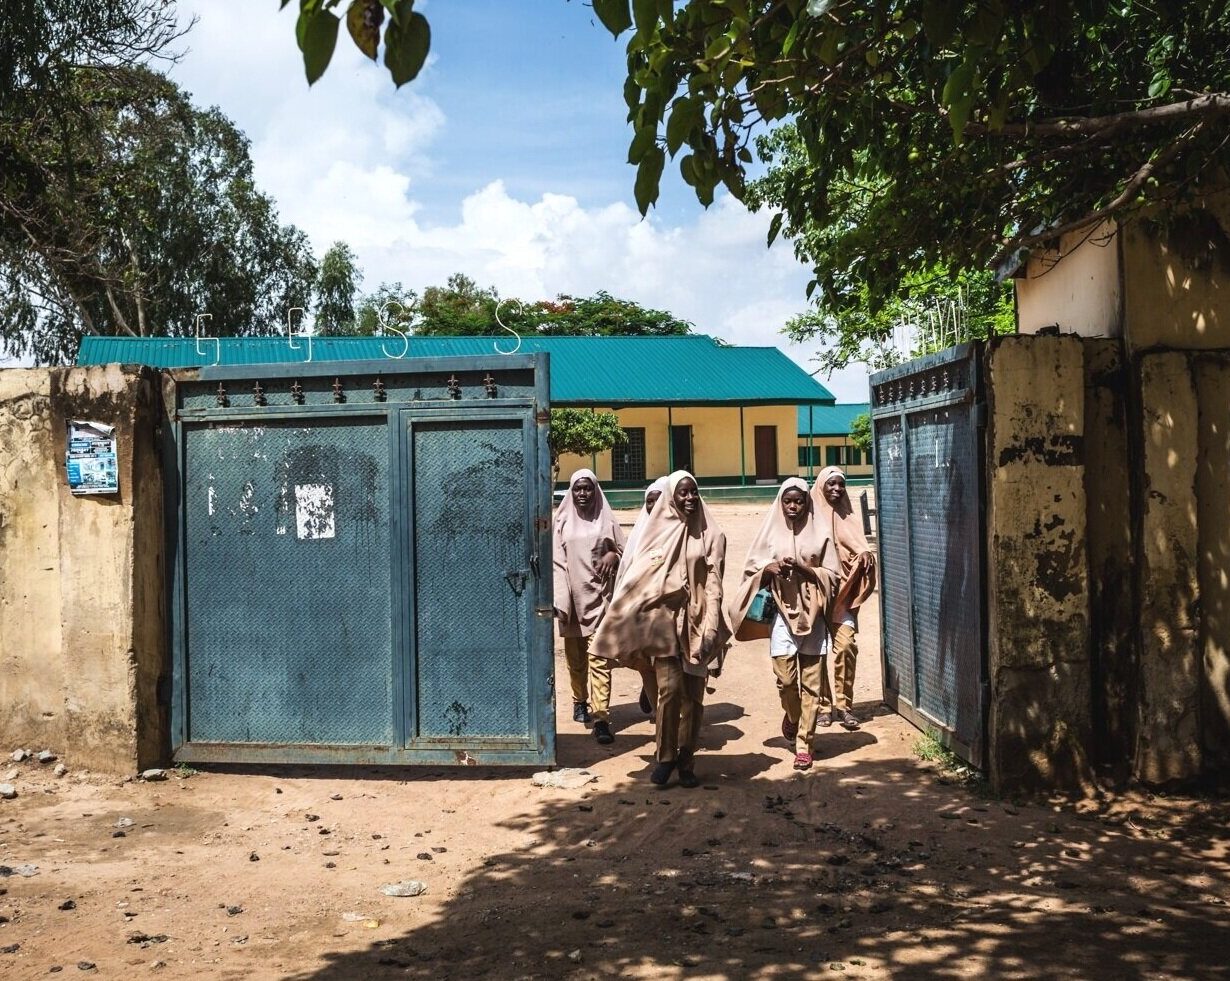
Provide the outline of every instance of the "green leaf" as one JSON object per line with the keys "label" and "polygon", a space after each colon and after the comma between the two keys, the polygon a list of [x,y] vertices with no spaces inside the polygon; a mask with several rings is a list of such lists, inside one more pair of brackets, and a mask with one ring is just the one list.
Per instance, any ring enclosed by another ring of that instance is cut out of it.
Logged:
{"label": "green leaf", "polygon": [[783,212],[777,212],[772,218],[768,232],[766,245],[770,247],[778,236],[780,232],[784,217]]}
{"label": "green leaf", "polygon": [[656,202],[659,195],[659,184],[665,161],[665,154],[662,148],[655,146],[640,160],[634,187],[634,193],[637,205],[642,216],[646,215],[650,206]]}
{"label": "green leaf", "polygon": [[309,12],[305,10],[300,16],[300,22],[307,16],[307,21],[303,25],[301,46],[303,51],[305,72],[309,86],[318,80],[327,68],[336,45],[339,23],[339,19],[329,11],[321,11]]}
{"label": "green leaf", "polygon": [[380,26],[384,17],[384,10],[378,0],[352,0],[346,15],[347,28],[357,47],[371,60],[376,61],[380,35]]}
{"label": "green leaf", "polygon": [[683,180],[690,186],[695,187],[698,179],[694,166],[694,159],[692,154],[688,154],[681,158],[680,165],[680,173]]}
{"label": "green leaf", "polygon": [[783,41],[781,50],[783,57],[788,56],[796,43],[799,34],[802,21],[800,19],[796,19]]}
{"label": "green leaf", "polygon": [[1167,70],[1163,68],[1158,70],[1153,76],[1148,89],[1148,97],[1155,98],[1165,95],[1170,89],[1172,82],[1171,78]]}
{"label": "green leaf", "polygon": [[650,31],[657,21],[659,12],[657,0],[633,0],[632,4],[634,21],[638,33]]}
{"label": "green leaf", "polygon": [[630,28],[633,22],[628,0],[593,0],[593,10],[603,25],[615,36]]}
{"label": "green leaf", "polygon": [[380,0],[381,3],[389,13],[391,18],[397,23],[404,26],[407,19],[412,11],[414,0]]}
{"label": "green leaf", "polygon": [[629,146],[628,157],[628,164],[639,164],[649,150],[655,143],[657,132],[656,126],[651,124],[643,126],[636,130]]}
{"label": "green leaf", "polygon": [[961,8],[960,5],[949,0],[928,0],[924,3],[922,14],[923,28],[927,39],[934,48],[940,48],[946,45],[952,38],[955,30],[957,14]]}
{"label": "green leaf", "polygon": [[385,50],[384,63],[389,70],[395,84],[399,88],[416,77],[422,68],[430,48],[430,26],[422,14],[416,12],[410,14],[405,25],[400,25],[394,20],[385,30]]}
{"label": "green leaf", "polygon": [[671,114],[666,125],[666,139],[668,152],[673,158],[692,130],[703,117],[703,102],[682,96],[673,103]]}

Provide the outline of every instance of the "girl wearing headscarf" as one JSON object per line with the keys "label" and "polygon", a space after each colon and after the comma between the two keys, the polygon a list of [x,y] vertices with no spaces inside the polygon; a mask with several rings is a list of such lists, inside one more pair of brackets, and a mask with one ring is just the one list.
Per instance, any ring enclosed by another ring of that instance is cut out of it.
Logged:
{"label": "girl wearing headscarf", "polygon": [[670,474],[666,490],[649,515],[609,609],[594,638],[593,649],[599,656],[634,667],[641,658],[652,661],[657,685],[656,764],[649,779],[656,785],[665,785],[677,769],[681,787],[699,786],[693,764],[702,720],[705,684],[710,670],[719,671],[730,633],[721,598],[726,539],[700,497],[695,479],[684,470]]}
{"label": "girl wearing headscarf", "polygon": [[568,491],[558,509],[554,523],[553,552],[555,614],[569,672],[574,708],[573,720],[588,724],[592,719],[594,736],[599,743],[607,744],[615,740],[609,724],[611,665],[606,659],[595,657],[590,649],[592,637],[608,608],[623,547],[623,534],[594,473],[586,468],[572,474]]}
{"label": "girl wearing headscarf", "polygon": [[[628,537],[616,582],[617,587],[635,552],[637,543],[655,505],[667,488],[668,477],[660,477],[647,488],[644,497],[644,504]],[[639,699],[639,706],[646,715],[653,713],[657,695],[657,683],[652,661],[646,659],[635,665],[642,678],[642,689]]]}
{"label": "girl wearing headscarf", "polygon": [[[859,728],[859,722],[852,712],[854,678],[857,659],[857,613],[862,603],[872,595],[876,586],[876,560],[848,496],[845,476],[840,468],[831,465],[820,472],[811,492],[818,520],[832,534],[840,567],[840,581],[828,619],[833,635],[833,669],[835,696],[824,677],[821,695],[821,725],[830,725],[834,720],[851,732]],[[835,703],[830,716],[828,706]]]}
{"label": "girl wearing headscarf", "polygon": [[[805,770],[812,766],[811,740],[816,725],[828,637],[825,614],[836,585],[836,558],[828,529],[817,522],[805,480],[790,477],[782,485],[747,553],[741,584],[732,606],[730,620],[739,641],[769,637],[771,658],[784,714],[781,733],[794,748],[794,769]],[[767,586],[778,609],[770,626],[746,618],[756,593]]]}

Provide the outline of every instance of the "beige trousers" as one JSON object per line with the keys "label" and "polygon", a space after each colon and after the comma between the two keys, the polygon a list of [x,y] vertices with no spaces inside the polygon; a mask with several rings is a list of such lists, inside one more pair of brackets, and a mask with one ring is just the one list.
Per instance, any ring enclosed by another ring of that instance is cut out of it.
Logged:
{"label": "beige trousers", "polygon": [[590,637],[564,637],[564,651],[569,673],[572,698],[575,703],[588,703],[592,721],[603,721],[608,719],[612,669],[610,660],[590,654]]}
{"label": "beige trousers", "polygon": [[694,752],[698,743],[703,714],[703,704],[706,678],[684,672],[680,656],[654,658],[654,665],[657,690],[655,729],[656,743],[656,758],[658,762],[675,762],[682,751]]}
{"label": "beige trousers", "polygon": [[834,704],[838,710],[851,711],[853,707],[854,681],[858,654],[856,630],[845,623],[835,628],[832,644],[833,664],[833,688],[829,685],[827,672],[823,672],[820,688],[820,711],[829,711]]}
{"label": "beige trousers", "polygon": [[798,726],[794,749],[796,753],[811,753],[811,739],[814,734],[819,710],[821,685],[826,673],[823,655],[796,655],[771,658],[782,707],[789,719]]}

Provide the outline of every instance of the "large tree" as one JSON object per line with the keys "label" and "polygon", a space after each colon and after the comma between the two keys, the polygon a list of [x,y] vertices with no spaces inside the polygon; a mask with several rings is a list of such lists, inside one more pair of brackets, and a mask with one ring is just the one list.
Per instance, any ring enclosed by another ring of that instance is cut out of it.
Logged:
{"label": "large tree", "polygon": [[[271,201],[253,185],[247,139],[219,112],[197,110],[173,83],[139,63],[175,36],[162,4],[123,0],[101,0],[96,9],[85,3],[34,4],[30,15],[43,25],[51,53],[33,61],[14,59],[2,67],[16,87],[5,92],[5,111],[0,117],[0,334],[3,349],[44,363],[71,361],[82,333],[189,334],[198,314],[209,314],[210,333],[261,333],[284,321],[287,307],[307,305],[315,265],[303,233],[280,224]],[[84,40],[69,27],[87,25],[94,31]]]}
{"label": "large tree", "polygon": [[[1230,151],[1225,135],[1230,102],[1230,6],[1216,0],[1145,4],[1137,0],[910,0],[863,3],[852,0],[593,0],[594,13],[614,34],[628,33],[625,93],[633,134],[628,157],[637,168],[634,194],[643,213],[655,202],[667,157],[678,159],[681,175],[707,204],[720,184],[742,199],[758,130],[793,120],[810,165],[786,189],[771,235],[812,225],[833,231],[832,260],[816,267],[814,284],[840,304],[865,287],[874,302],[893,294],[903,275],[933,269],[993,266],[1064,231],[1092,229],[1105,217],[1125,223],[1150,212],[1170,213],[1226,185]],[[838,201],[845,181],[875,189],[866,221],[852,223]]]}
{"label": "large tree", "polygon": [[356,257],[353,251],[345,242],[336,241],[325,253],[320,262],[315,285],[316,300],[314,329],[316,334],[327,336],[350,335],[358,333],[355,303],[363,276],[357,265]]}

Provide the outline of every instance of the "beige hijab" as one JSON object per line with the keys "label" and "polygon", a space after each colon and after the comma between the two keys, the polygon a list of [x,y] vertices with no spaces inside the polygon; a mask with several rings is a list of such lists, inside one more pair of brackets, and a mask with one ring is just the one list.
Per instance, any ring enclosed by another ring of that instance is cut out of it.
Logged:
{"label": "beige hijab", "polygon": [[860,519],[855,514],[848,493],[844,491],[837,505],[830,505],[823,492],[824,485],[833,475],[846,476],[840,468],[831,466],[820,471],[811,492],[818,522],[830,528],[840,564],[841,581],[831,608],[830,621],[837,625],[847,613],[855,613],[864,601],[873,594],[877,581],[875,556],[865,536]]}
{"label": "beige hijab", "polygon": [[[699,511],[688,519],[675,505],[674,494],[679,482],[692,476],[684,470],[670,474],[665,489],[646,522],[607,612],[593,640],[592,653],[632,667],[648,659],[681,655],[684,671],[705,676],[715,660],[719,669],[730,634],[721,598],[721,581],[724,570],[725,538],[702,499]],[[707,657],[702,651],[703,636],[711,629],[717,635]]]}
{"label": "beige hijab", "polygon": [[[561,634],[567,636],[588,636],[594,633],[607,608],[614,581],[603,579],[597,569],[597,561],[610,550],[622,552],[624,539],[622,531],[594,473],[586,468],[572,474],[568,490],[556,513],[553,540],[553,571],[555,616],[560,622]],[[580,479],[590,479],[595,489],[594,506],[590,518],[580,514],[573,498],[572,489]]]}
{"label": "beige hijab", "polygon": [[[763,572],[770,563],[787,558],[794,559],[796,572],[789,580],[774,576],[769,585],[778,608],[795,638],[808,636],[823,619],[836,586],[839,569],[835,549],[828,527],[816,522],[814,504],[804,480],[793,476],[783,483],[757,534],[750,545],[739,589],[731,606],[730,620],[739,641],[768,637],[772,626],[745,619],[756,593],[760,589]],[[786,518],[781,506],[784,495],[789,489],[802,490],[807,503],[800,526],[796,529]]]}
{"label": "beige hijab", "polygon": [[[638,514],[636,521],[625,543],[624,559],[621,564],[617,581],[622,578],[635,551],[639,540],[649,519],[650,512],[647,502]],[[668,477],[660,477],[651,484],[645,491],[645,497],[656,491],[661,495],[666,493],[669,479]]]}

